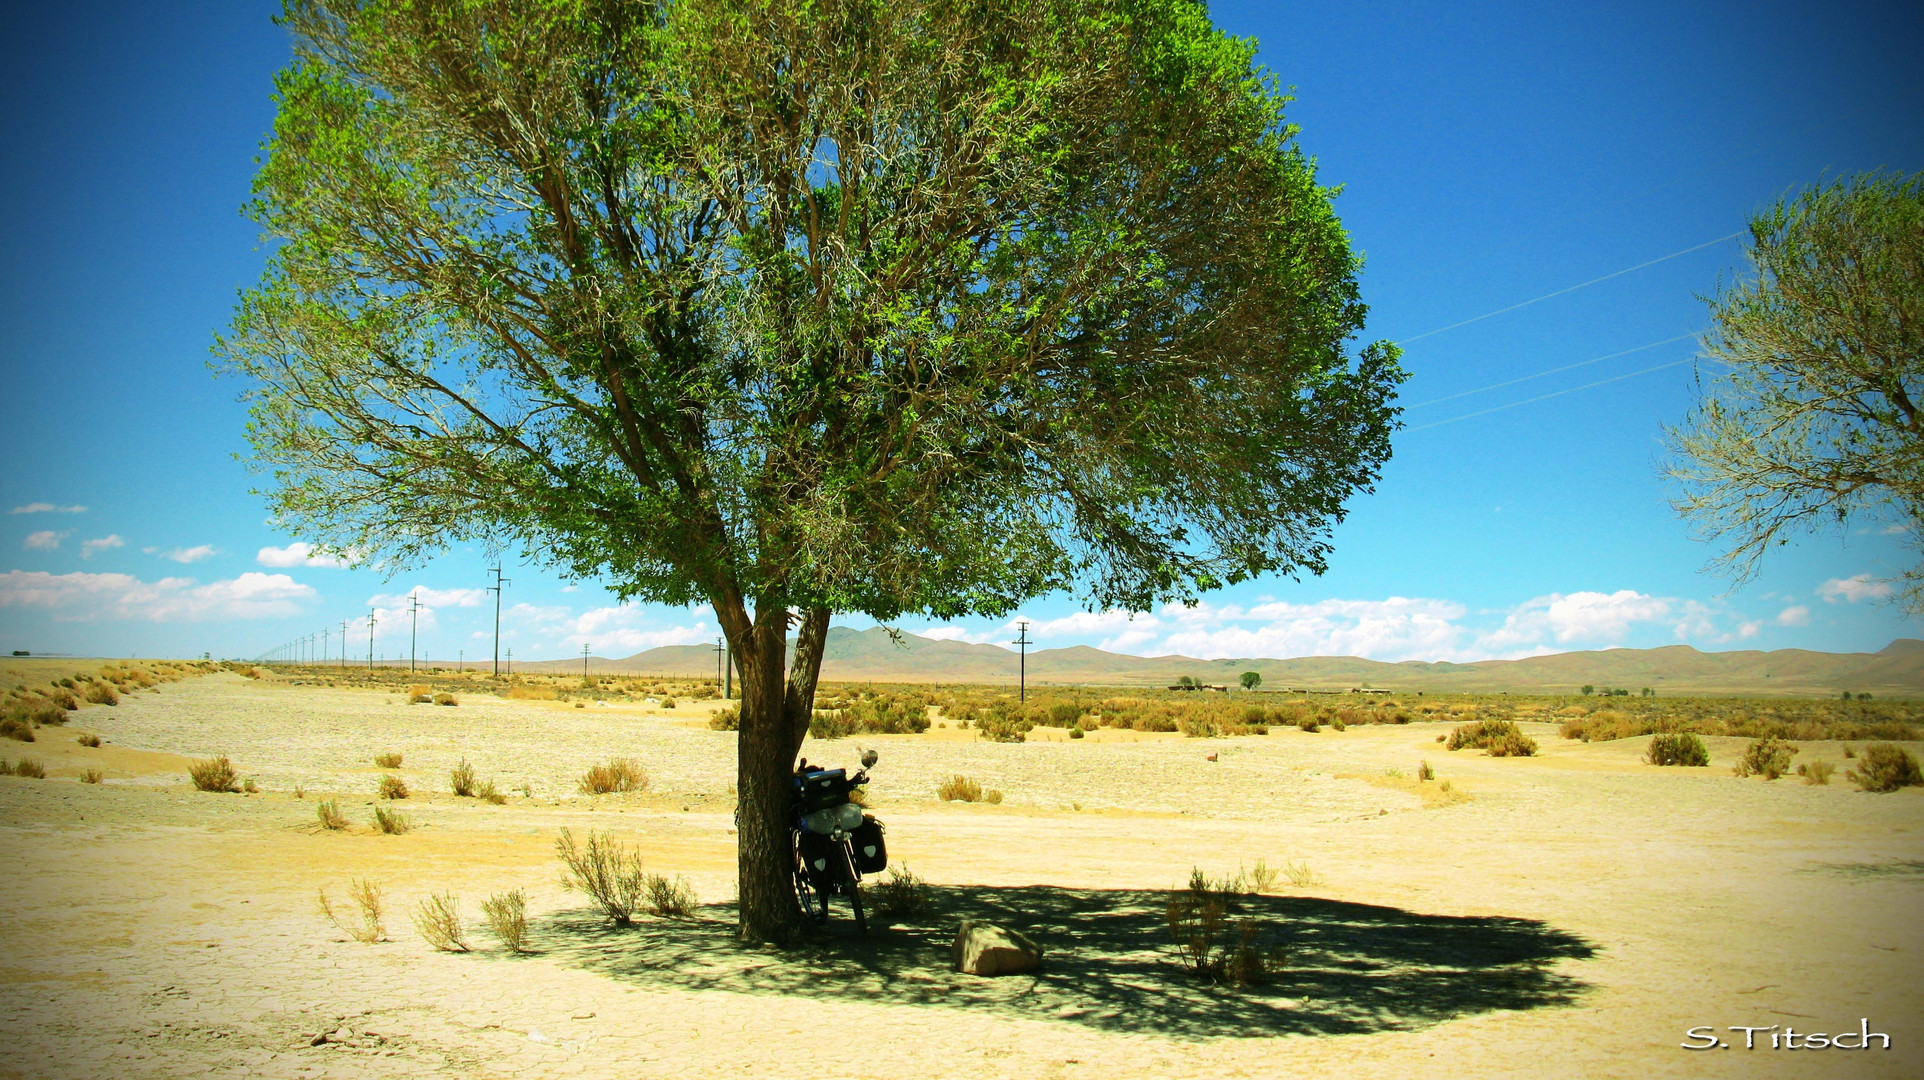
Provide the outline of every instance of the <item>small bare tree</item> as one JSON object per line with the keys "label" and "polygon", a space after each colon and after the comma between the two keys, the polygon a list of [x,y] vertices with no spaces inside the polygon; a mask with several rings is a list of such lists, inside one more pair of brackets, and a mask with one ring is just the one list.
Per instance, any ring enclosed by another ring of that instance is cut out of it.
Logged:
{"label": "small bare tree", "polygon": [[[1709,298],[1712,327],[1703,344],[1703,358],[1723,369],[1682,424],[1665,431],[1674,458],[1666,470],[1684,489],[1673,505],[1703,537],[1726,548],[1710,565],[1740,584],[1755,576],[1763,553],[1801,531],[1817,531],[1863,516],[1903,529],[1918,548],[1924,516],[1924,327],[1924,176],[1872,173],[1814,188],[1775,204],[1752,220],[1749,257],[1754,273]],[[1924,612],[1924,562],[1899,574],[1892,598],[1910,613]]]}

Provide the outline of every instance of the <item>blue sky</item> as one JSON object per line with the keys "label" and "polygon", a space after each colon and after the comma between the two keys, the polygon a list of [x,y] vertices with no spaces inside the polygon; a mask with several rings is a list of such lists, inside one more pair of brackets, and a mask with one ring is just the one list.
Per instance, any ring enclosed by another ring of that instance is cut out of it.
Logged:
{"label": "blue sky", "polygon": [[[1906,566],[1907,550],[1872,520],[1780,550],[1742,592],[1700,572],[1710,555],[1668,508],[1659,431],[1693,400],[1690,335],[1704,326],[1703,295],[1740,265],[1737,233],[1751,213],[1788,190],[1856,169],[1924,169],[1924,67],[1914,60],[1924,18],[1913,6],[1816,4],[1217,4],[1217,23],[1261,42],[1261,59],[1298,95],[1290,113],[1362,252],[1372,336],[1407,341],[1406,427],[1376,493],[1355,497],[1325,577],[1258,581],[1210,596],[1202,606],[1136,615],[1084,612],[1073,595],[1028,605],[1039,643],[1206,656],[1348,654],[1387,659],[1462,659],[1620,645],[1873,650],[1921,628],[1877,601],[1875,578]],[[421,653],[475,659],[491,648],[492,606],[481,552],[458,549],[393,580],[302,558],[304,538],[275,531],[236,454],[244,448],[239,386],[210,375],[207,348],[263,257],[240,211],[271,116],[270,78],[288,54],[269,3],[133,4],[80,2],[0,10],[0,192],[9,215],[0,235],[0,453],[0,649],[90,654],[251,656],[293,637],[349,626],[354,654],[366,655],[368,611],[377,610],[376,653],[407,655],[406,595],[421,597]],[[616,604],[599,582],[563,582],[510,554],[502,642],[520,658],[628,654],[653,645],[714,639],[709,612]],[[1007,641],[1010,628],[988,620],[938,627],[910,620],[904,628],[972,640]],[[1439,333],[1428,332],[1706,243],[1644,269]]]}

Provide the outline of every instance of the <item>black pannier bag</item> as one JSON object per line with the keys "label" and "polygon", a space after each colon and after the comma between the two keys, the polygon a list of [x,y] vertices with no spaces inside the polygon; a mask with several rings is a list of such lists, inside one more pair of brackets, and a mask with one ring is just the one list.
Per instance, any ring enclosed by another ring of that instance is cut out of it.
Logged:
{"label": "black pannier bag", "polygon": [[845,770],[836,769],[805,773],[800,777],[802,810],[804,814],[848,803],[851,785],[847,782]]}
{"label": "black pannier bag", "polygon": [[863,823],[851,832],[850,840],[856,871],[863,874],[874,874],[882,872],[887,866],[884,825],[872,816],[864,815]]}
{"label": "black pannier bag", "polygon": [[819,889],[826,883],[833,880],[836,872],[832,867],[831,844],[827,837],[804,830],[799,834],[798,848],[805,865],[805,871],[813,886]]}

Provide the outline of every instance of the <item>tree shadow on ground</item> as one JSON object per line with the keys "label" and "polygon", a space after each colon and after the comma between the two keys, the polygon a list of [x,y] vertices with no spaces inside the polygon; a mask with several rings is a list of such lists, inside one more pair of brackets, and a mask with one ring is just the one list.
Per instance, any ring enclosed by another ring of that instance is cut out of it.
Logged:
{"label": "tree shadow on ground", "polygon": [[[1213,986],[1193,976],[1176,961],[1164,919],[1167,893],[1030,887],[945,887],[929,915],[857,936],[838,902],[835,920],[810,943],[787,950],[742,947],[735,942],[733,906],[711,904],[692,919],[654,920],[618,929],[581,911],[544,921],[537,938],[542,953],[625,981],[689,989],[958,1008],[1028,1019],[1058,1019],[1108,1031],[1198,1038],[1303,1034],[1341,1035],[1412,1029],[1471,1014],[1572,1004],[1586,984],[1551,969],[1561,960],[1590,958],[1595,950],[1579,937],[1530,919],[1423,915],[1399,909],[1304,897],[1249,897],[1240,915],[1265,921],[1286,950],[1284,968],[1269,984],[1242,989]],[[979,978],[950,971],[950,943],[961,919],[986,919],[1021,928],[1046,950],[1042,969],[1031,975]]]}

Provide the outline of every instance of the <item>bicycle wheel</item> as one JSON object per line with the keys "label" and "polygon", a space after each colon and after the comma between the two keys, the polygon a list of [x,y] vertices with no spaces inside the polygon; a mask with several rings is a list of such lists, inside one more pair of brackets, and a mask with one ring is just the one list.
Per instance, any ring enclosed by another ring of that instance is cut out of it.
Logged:
{"label": "bicycle wheel", "polygon": [[814,887],[801,854],[797,850],[792,875],[796,899],[804,914],[818,925],[826,922],[828,915],[828,895]]}
{"label": "bicycle wheel", "polygon": [[837,845],[843,874],[843,882],[847,890],[855,924],[858,932],[865,934],[867,929],[858,879],[852,863],[851,851],[848,843],[845,841]]}

